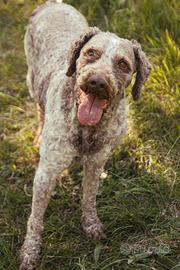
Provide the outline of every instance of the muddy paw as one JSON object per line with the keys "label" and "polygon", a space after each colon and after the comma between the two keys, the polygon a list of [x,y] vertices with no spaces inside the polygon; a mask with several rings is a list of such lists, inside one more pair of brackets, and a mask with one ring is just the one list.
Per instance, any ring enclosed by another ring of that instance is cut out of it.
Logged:
{"label": "muddy paw", "polygon": [[20,254],[20,258],[21,264],[19,270],[30,270],[34,269],[34,265],[38,257],[40,250],[41,239],[40,235],[35,236],[34,234],[34,237],[26,237],[25,241],[21,249]]}
{"label": "muddy paw", "polygon": [[106,236],[104,232],[104,227],[102,223],[101,222],[98,217],[93,218],[89,217],[82,216],[81,221],[81,223],[83,230],[88,237],[92,239],[97,240],[104,239]]}
{"label": "muddy paw", "polygon": [[33,270],[33,265],[30,263],[29,256],[25,256],[27,257],[24,257],[20,266],[19,270]]}

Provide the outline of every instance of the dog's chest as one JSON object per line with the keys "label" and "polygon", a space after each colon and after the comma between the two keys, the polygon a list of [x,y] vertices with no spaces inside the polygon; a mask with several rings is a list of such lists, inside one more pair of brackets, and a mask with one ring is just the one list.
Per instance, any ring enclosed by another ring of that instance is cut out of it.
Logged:
{"label": "dog's chest", "polygon": [[110,123],[106,124],[105,123],[101,125],[96,127],[80,126],[80,124],[77,128],[77,131],[73,134],[70,140],[71,143],[76,150],[80,155],[92,155],[100,151],[105,145],[109,144],[113,147],[112,148],[116,145],[121,142],[121,137],[126,133],[127,125],[127,121],[120,123],[118,118],[114,118]]}
{"label": "dog's chest", "polygon": [[80,155],[84,154],[87,155],[94,154],[100,151],[100,150],[103,146],[104,145],[106,136],[105,137],[105,132],[96,130],[96,128],[92,127],[83,127],[79,125],[79,127],[76,133],[72,136],[71,140],[70,140],[74,147]]}

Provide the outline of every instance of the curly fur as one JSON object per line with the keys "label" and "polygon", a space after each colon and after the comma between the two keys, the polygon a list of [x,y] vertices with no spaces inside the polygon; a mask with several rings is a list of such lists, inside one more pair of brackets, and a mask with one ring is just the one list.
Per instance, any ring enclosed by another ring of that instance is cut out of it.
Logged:
{"label": "curly fur", "polygon": [[[100,175],[111,152],[121,141],[127,130],[127,107],[125,96],[125,89],[131,81],[133,74],[137,71],[137,77],[132,93],[134,100],[139,97],[140,89],[149,75],[149,63],[139,44],[119,37],[112,33],[101,31],[97,28],[89,27],[84,17],[72,7],[54,0],[48,1],[33,12],[28,25],[25,37],[25,49],[28,66],[27,83],[31,95],[38,105],[41,122],[41,127],[40,160],[35,176],[33,190],[32,210],[28,221],[26,237],[21,252],[21,270],[28,270],[32,269],[40,251],[41,239],[43,228],[43,217],[56,182],[56,175],[69,166],[73,158],[77,156],[81,158],[84,167],[82,209],[82,227],[87,236],[96,239],[104,238],[103,226],[97,215],[96,208],[96,196]],[[103,91],[94,90],[93,95],[107,99],[107,106],[103,110],[103,114],[100,121],[95,126],[84,125],[78,121],[77,114],[78,107],[81,101],[81,94],[92,90],[88,88],[89,80],[96,75],[103,83]]]}

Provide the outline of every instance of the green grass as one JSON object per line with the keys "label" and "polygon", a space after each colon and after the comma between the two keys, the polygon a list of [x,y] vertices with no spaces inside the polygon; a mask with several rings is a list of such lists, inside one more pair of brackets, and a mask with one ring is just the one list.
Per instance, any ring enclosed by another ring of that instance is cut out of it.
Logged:
{"label": "green grass", "polygon": [[[180,115],[179,106],[180,50],[178,46],[180,39],[179,17],[180,1],[176,0],[143,0],[139,1],[97,0],[70,0],[66,2],[72,4],[85,14],[91,25],[95,24],[106,30],[114,31],[120,36],[139,40],[150,59],[153,69],[149,80],[143,90],[141,101],[133,104],[129,90],[130,112],[130,128],[129,135],[122,146],[114,152],[106,166],[107,177],[100,187],[98,198],[98,212],[106,228],[107,239],[100,242],[94,242],[87,239],[82,233],[79,222],[81,213],[80,209],[82,169],[78,164],[74,164],[70,170],[72,180],[63,181],[62,185],[57,187],[47,210],[45,218],[45,230],[43,236],[43,248],[37,269],[90,270],[164,270],[180,270],[179,243],[180,236],[178,233],[180,204],[179,200],[180,192],[180,161],[179,124]],[[23,48],[23,38],[28,17],[35,6],[44,1],[26,0],[12,0],[0,2],[0,36],[0,270],[11,270],[18,269],[18,253],[25,234],[27,218],[29,214],[32,196],[32,183],[36,166],[38,162],[38,151],[33,146],[33,140],[37,126],[34,103],[29,96],[25,81],[27,68]]]}

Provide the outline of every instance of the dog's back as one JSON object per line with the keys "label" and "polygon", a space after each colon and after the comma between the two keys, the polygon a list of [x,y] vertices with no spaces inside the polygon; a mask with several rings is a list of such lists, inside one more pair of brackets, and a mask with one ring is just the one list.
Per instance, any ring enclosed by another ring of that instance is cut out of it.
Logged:
{"label": "dog's back", "polygon": [[72,44],[88,27],[87,21],[85,19],[77,10],[72,7],[57,0],[56,1],[48,1],[43,5],[39,7],[33,12],[28,25],[25,37],[25,50],[28,66],[27,82],[31,95],[40,106],[44,107],[44,102],[49,82],[52,72],[55,73],[63,70],[65,73],[68,52]]}

